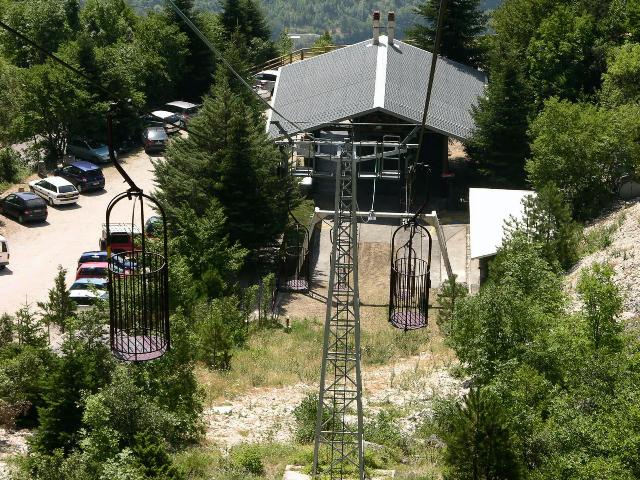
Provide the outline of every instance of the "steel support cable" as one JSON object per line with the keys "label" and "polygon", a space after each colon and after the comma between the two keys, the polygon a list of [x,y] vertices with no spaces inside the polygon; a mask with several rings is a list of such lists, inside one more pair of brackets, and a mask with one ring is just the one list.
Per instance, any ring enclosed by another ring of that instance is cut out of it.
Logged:
{"label": "steel support cable", "polygon": [[[91,77],[78,68],[72,65],[33,41],[22,33],[0,20],[0,27],[2,28],[44,54],[49,58],[70,71],[79,76],[104,93],[105,93],[109,100],[118,104],[127,102],[115,96],[95,79]],[[192,135],[197,136],[205,140],[209,140],[207,137],[188,130],[180,125],[163,120],[163,123],[170,125]],[[137,113],[146,113],[141,110],[136,108]]]}
{"label": "steel support cable", "polygon": [[198,28],[176,5],[173,0],[166,0],[171,6],[176,13],[185,23],[202,41],[214,54],[243,85],[251,91],[253,95],[257,97],[266,107],[272,111],[282,119],[295,127],[301,132],[307,131],[294,122],[288,119],[271,105],[270,103],[261,97],[237,71],[233,67],[211,42],[207,38]]}
{"label": "steel support cable", "polygon": [[[421,125],[419,140],[414,169],[417,165],[419,161],[424,141],[424,133],[426,125],[435,74],[439,48],[441,40],[443,27],[444,17],[446,10],[447,0],[441,0],[440,5],[436,29],[436,36],[434,40],[434,45],[431,64],[424,110]],[[412,200],[412,196],[413,172],[408,177],[408,187],[409,191],[407,209],[408,213],[410,210],[410,204]],[[423,206],[421,210],[425,208]]]}

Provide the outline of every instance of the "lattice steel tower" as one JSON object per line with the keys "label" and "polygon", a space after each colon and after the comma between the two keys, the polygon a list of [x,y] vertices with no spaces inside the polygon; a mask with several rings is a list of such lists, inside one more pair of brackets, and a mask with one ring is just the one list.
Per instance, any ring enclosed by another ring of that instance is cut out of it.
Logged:
{"label": "lattice steel tower", "polygon": [[352,142],[347,142],[336,164],[335,212],[333,230],[333,241],[323,347],[323,354],[314,451],[313,474],[328,474],[331,479],[342,479],[356,471],[359,479],[364,480],[363,422],[360,335],[356,201],[357,189],[357,169]]}

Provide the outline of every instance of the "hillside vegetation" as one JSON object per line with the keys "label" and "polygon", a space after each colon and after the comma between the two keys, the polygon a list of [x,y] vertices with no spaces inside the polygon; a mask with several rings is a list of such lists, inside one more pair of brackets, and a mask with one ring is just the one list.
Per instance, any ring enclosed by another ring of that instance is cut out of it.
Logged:
{"label": "hillside vegetation", "polygon": [[[350,0],[346,1],[332,0],[327,0],[320,2],[309,0],[262,0],[264,9],[275,36],[285,28],[291,31],[307,33],[321,33],[326,30],[330,31],[338,43],[352,43],[370,38],[371,34],[370,15],[375,8],[384,12],[390,10],[396,10],[399,35],[403,35],[405,30],[415,21],[415,16],[411,12],[414,6],[421,2],[417,0],[383,0],[375,2],[368,0]],[[164,0],[128,0],[129,4],[139,11],[143,11],[152,8],[160,8]],[[196,7],[203,10],[216,11],[220,9],[218,0],[196,0]],[[486,9],[493,9],[500,4],[502,0],[482,0],[482,6]]]}

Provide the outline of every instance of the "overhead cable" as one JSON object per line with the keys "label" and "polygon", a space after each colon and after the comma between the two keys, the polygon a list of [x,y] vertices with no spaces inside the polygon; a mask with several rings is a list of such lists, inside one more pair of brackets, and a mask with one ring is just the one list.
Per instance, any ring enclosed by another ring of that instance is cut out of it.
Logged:
{"label": "overhead cable", "polygon": [[[23,34],[0,20],[0,27],[4,29],[10,33],[44,54],[49,58],[70,71],[79,76],[106,94],[107,98],[111,101],[117,104],[122,103],[127,103],[115,96],[107,89],[95,79],[85,73],[33,41]],[[206,136],[192,132],[191,132],[179,124],[175,124],[165,120],[161,120],[166,124],[170,125],[192,135],[208,140]],[[139,109],[134,107],[139,114],[143,112]]]}
{"label": "overhead cable", "polygon": [[301,133],[307,130],[289,119],[276,110],[273,106],[258,94],[249,84],[233,67],[219,51],[187,16],[176,5],[173,0],[166,0],[171,6],[176,13],[201,40],[241,83],[247,88],[268,108],[289,124],[295,126]]}
{"label": "overhead cable", "polygon": [[[418,147],[416,154],[416,158],[414,166],[414,171],[419,161],[424,141],[424,135],[430,103],[432,93],[433,85],[438,57],[438,53],[441,41],[443,27],[444,17],[446,10],[447,0],[441,0],[439,10],[433,49],[425,103],[421,125]],[[408,202],[406,206],[407,212],[410,210],[410,203],[412,200],[413,177],[414,173],[412,171],[408,177],[408,187],[409,191],[408,198]],[[416,218],[426,206],[426,200],[425,204],[420,208],[416,214]]]}

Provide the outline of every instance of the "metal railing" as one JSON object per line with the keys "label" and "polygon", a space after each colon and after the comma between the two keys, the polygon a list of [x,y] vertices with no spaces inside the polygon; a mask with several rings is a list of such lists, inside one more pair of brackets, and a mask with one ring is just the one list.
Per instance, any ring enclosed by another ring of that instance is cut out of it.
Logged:
{"label": "metal railing", "polygon": [[345,45],[330,45],[323,47],[316,47],[304,48],[297,50],[285,55],[280,56],[253,67],[251,73],[254,75],[262,71],[269,70],[274,70],[286,65],[324,54],[344,47]]}

